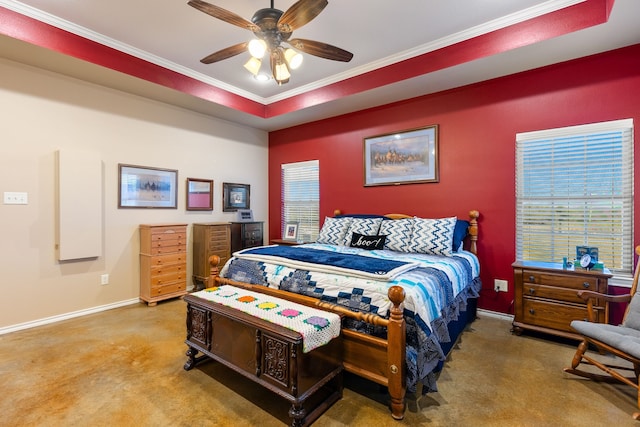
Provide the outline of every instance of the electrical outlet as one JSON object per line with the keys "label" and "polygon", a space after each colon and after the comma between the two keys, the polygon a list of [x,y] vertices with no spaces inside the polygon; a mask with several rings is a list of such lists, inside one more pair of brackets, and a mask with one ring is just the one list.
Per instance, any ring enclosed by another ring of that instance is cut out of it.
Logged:
{"label": "electrical outlet", "polygon": [[109,274],[102,274],[101,277],[101,285],[105,285],[109,284]]}
{"label": "electrical outlet", "polygon": [[508,290],[508,281],[506,280],[494,279],[494,290],[497,292],[507,292]]}

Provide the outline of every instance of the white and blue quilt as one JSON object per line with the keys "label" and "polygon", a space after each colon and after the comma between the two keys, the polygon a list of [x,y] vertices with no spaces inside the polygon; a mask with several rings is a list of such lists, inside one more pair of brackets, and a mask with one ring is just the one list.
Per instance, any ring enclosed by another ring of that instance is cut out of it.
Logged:
{"label": "white and blue quilt", "polygon": [[[357,311],[376,314],[388,319],[391,306],[387,290],[396,284],[405,290],[404,312],[407,328],[407,386],[409,391],[415,391],[417,383],[422,383],[422,392],[437,391],[433,370],[445,357],[440,344],[451,340],[447,326],[450,320],[456,320],[460,311],[466,310],[467,299],[477,297],[481,286],[479,278],[479,263],[476,255],[466,251],[455,252],[452,256],[443,256],[380,250],[366,250],[344,246],[313,243],[291,247],[287,246],[273,246],[253,248],[237,252],[222,269],[221,276],[241,282],[257,284],[310,296]],[[384,336],[385,332],[367,324],[353,321],[348,327],[376,335]],[[320,264],[314,262],[314,258],[320,258]]]}

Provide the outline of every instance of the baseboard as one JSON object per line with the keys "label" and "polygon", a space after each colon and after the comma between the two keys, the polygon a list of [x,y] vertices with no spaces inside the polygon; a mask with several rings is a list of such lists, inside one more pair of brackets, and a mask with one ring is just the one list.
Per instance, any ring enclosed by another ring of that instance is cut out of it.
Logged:
{"label": "baseboard", "polygon": [[83,316],[109,310],[120,307],[140,303],[139,297],[134,299],[126,300],[104,305],[81,310],[27,322],[0,328],[0,335],[44,325],[58,322],[69,319]]}
{"label": "baseboard", "polygon": [[478,316],[479,315],[483,315],[487,317],[491,317],[512,322],[515,316],[511,315],[497,312],[484,309],[477,309]]}

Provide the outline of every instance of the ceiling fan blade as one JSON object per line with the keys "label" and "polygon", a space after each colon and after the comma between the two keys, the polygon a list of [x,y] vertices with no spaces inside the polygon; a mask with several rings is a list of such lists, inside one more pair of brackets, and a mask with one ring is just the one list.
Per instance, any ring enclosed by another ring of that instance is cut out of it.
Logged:
{"label": "ceiling fan blade", "polygon": [[353,54],[347,51],[337,47],[324,43],[311,40],[301,39],[291,39],[286,42],[296,49],[308,54],[331,60],[346,62],[348,62],[353,58]]}
{"label": "ceiling fan blade", "polygon": [[239,27],[253,31],[258,30],[256,25],[234,13],[220,7],[208,3],[201,0],[189,0],[188,4],[196,9],[216,18]]}
{"label": "ceiling fan blade", "polygon": [[316,17],[328,4],[328,0],[300,0],[295,3],[287,10],[281,16],[278,21],[278,28],[281,32],[290,33],[306,24]]}
{"label": "ceiling fan blade", "polygon": [[237,55],[241,53],[246,52],[248,42],[244,42],[229,47],[213,53],[200,60],[203,64],[209,64],[217,62]]}

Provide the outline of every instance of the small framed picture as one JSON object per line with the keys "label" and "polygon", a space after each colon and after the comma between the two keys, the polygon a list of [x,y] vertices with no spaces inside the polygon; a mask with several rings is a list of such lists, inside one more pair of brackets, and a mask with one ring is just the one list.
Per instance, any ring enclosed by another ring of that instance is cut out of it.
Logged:
{"label": "small framed picture", "polygon": [[288,222],[285,227],[283,235],[283,240],[293,241],[297,241],[298,227],[298,223],[296,222]]}
{"label": "small framed picture", "polygon": [[187,178],[187,189],[186,210],[213,210],[213,180],[192,178]]}
{"label": "small framed picture", "polygon": [[223,183],[223,212],[235,212],[239,209],[250,209],[250,185],[231,183]]}

